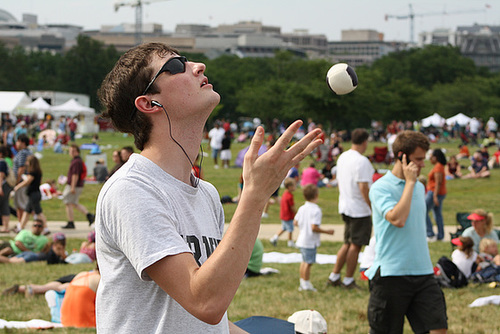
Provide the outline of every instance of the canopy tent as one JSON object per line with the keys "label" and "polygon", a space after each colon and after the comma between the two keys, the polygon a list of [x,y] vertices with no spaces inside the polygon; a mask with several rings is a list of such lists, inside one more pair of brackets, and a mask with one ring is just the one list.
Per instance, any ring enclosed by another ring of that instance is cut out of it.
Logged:
{"label": "canopy tent", "polygon": [[24,92],[2,91],[0,94],[0,113],[5,113],[14,114],[18,110],[31,103],[31,100],[28,95]]}
{"label": "canopy tent", "polygon": [[49,108],[55,117],[65,116],[74,117],[80,114],[95,114],[95,110],[92,108],[83,106],[74,99],[71,99],[66,102],[60,105]]}
{"label": "canopy tent", "polygon": [[450,125],[448,126],[453,126],[456,122],[460,126],[465,126],[469,123],[472,118],[469,117],[462,113],[460,113],[456,115],[447,119],[446,120],[446,124]]}
{"label": "canopy tent", "polygon": [[444,124],[446,120],[443,117],[436,113],[434,113],[434,114],[421,120],[421,123],[423,127],[427,127],[431,126],[438,127],[442,127]]}
{"label": "canopy tent", "polygon": [[92,108],[83,106],[74,99],[71,99],[66,102],[60,105],[52,107],[50,110],[54,117],[54,118],[63,117],[69,117],[73,118],[78,116],[79,119],[77,132],[82,133],[90,133],[98,131],[98,126],[95,121],[95,110]]}
{"label": "canopy tent", "polygon": [[19,109],[16,113],[17,114],[30,114],[37,113],[38,118],[43,118],[45,112],[49,112],[51,108],[51,105],[45,101],[42,97],[40,97],[36,99],[36,100],[29,104]]}

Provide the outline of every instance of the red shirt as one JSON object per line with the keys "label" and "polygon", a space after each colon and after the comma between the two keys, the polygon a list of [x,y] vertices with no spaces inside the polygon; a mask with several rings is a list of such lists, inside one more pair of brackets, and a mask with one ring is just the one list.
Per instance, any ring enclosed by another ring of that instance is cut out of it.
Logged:
{"label": "red shirt", "polygon": [[295,211],[292,209],[294,205],[294,200],[293,195],[290,191],[286,190],[285,190],[281,198],[280,207],[280,219],[286,221],[293,220],[295,215]]}

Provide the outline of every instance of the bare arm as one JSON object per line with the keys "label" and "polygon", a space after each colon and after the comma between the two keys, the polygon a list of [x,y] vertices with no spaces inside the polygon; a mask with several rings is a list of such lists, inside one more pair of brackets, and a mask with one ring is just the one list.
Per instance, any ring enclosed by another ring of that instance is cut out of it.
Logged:
{"label": "bare arm", "polygon": [[19,241],[15,241],[15,245],[22,251],[29,251],[29,250],[23,243]]}
{"label": "bare arm", "polygon": [[371,207],[371,202],[369,198],[369,187],[367,182],[358,182],[358,186],[363,197],[368,206]]}
{"label": "bare arm", "polygon": [[322,229],[320,226],[316,225],[312,224],[314,225],[311,225],[312,231],[318,233],[322,233],[332,235],[334,234],[334,230],[332,229]]}
{"label": "bare arm", "polygon": [[76,186],[78,182],[79,178],[79,175],[75,174],[73,174],[71,178],[71,184],[70,182],[71,189],[71,193],[75,193]]}
{"label": "bare arm", "polygon": [[258,127],[249,149],[244,159],[243,172],[244,186],[238,206],[232,218],[231,223],[222,240],[213,253],[201,267],[199,268],[190,252],[166,257],[147,268],[146,273],[166,292],[194,316],[201,320],[210,324],[216,324],[220,322],[236,292],[243,277],[251,255],[259,229],[262,212],[267,200],[283,180],[289,169],[306,156],[315,148],[320,145],[321,140],[316,138],[319,134],[319,130],[306,135],[302,140],[287,149],[291,138],[303,122],[299,121],[291,125],[269,151],[258,157],[258,150],[264,141],[264,131],[262,127]]}
{"label": "bare arm", "polygon": [[439,173],[435,173],[434,176],[436,183],[435,189],[433,194],[433,198],[434,204],[436,207],[439,206],[438,195],[442,185],[444,176],[443,173],[437,172]]}
{"label": "bare arm", "polygon": [[407,159],[406,155],[403,155],[403,162],[402,160],[404,176],[406,181],[401,198],[392,210],[388,211],[385,218],[392,224],[397,227],[404,227],[406,221],[409,215],[411,204],[413,191],[415,186],[418,174],[418,167],[412,162],[409,164],[407,164]]}
{"label": "bare arm", "polygon": [[234,323],[230,322],[229,323],[229,328],[230,334],[243,334],[247,333],[248,334],[248,332],[247,332],[236,325]]}
{"label": "bare arm", "polygon": [[30,175],[27,175],[26,179],[25,179],[16,185],[13,189],[15,191],[16,191],[21,188],[30,184],[31,184],[34,179],[34,176]]}
{"label": "bare arm", "polygon": [[26,167],[24,166],[22,166],[18,168],[17,173],[17,183],[21,182],[22,178],[23,173],[24,174]]}

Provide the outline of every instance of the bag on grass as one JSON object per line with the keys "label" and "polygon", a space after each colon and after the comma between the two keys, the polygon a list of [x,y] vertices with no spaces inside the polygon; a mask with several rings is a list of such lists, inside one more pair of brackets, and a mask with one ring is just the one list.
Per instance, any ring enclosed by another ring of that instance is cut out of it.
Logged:
{"label": "bag on grass", "polygon": [[467,286],[468,282],[467,278],[451,260],[445,256],[442,256],[438,261],[436,265],[437,270],[436,271],[435,276],[440,286],[450,288],[459,288]]}

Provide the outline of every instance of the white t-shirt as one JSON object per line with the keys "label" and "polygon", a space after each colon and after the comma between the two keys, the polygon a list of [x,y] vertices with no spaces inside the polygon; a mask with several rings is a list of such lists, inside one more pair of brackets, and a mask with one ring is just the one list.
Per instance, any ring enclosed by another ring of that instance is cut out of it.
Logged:
{"label": "white t-shirt", "polygon": [[312,231],[312,225],[321,226],[322,212],[320,208],[317,204],[310,202],[306,201],[304,205],[303,205],[298,209],[294,219],[298,222],[299,234],[296,243],[296,247],[307,248],[314,248],[320,246],[320,233]]}
{"label": "white t-shirt", "polygon": [[339,194],[339,213],[354,218],[366,217],[371,215],[371,208],[366,202],[359,188],[358,182],[367,183],[369,187],[371,186],[374,169],[369,160],[357,151],[350,149],[339,156],[337,163],[337,175]]}
{"label": "white t-shirt", "polygon": [[472,254],[468,259],[467,255],[463,252],[457,249],[455,249],[452,253],[451,258],[452,256],[452,261],[464,275],[468,278],[471,276],[471,272],[473,263],[475,262],[477,257],[477,254],[474,250]]}
{"label": "white t-shirt", "polygon": [[213,128],[210,130],[208,135],[211,140],[210,145],[212,149],[221,149],[222,147],[222,143],[225,133],[224,129],[220,127],[218,128]]}
{"label": "white t-shirt", "polygon": [[98,197],[96,211],[96,250],[101,276],[96,303],[97,329],[98,333],[229,333],[227,313],[218,325],[210,325],[201,321],[190,314],[154,282],[145,272],[146,268],[167,256],[182,253],[192,253],[199,265],[203,264],[221,240],[224,227],[224,214],[217,191],[212,185],[202,180],[196,188],[186,184],[171,176],[150,160],[138,154],[133,154],[126,163],[105,183]]}

